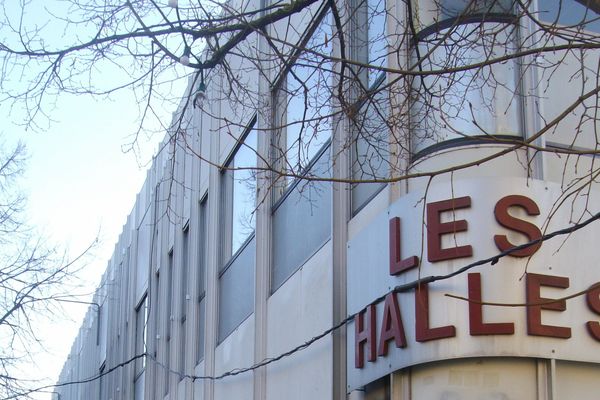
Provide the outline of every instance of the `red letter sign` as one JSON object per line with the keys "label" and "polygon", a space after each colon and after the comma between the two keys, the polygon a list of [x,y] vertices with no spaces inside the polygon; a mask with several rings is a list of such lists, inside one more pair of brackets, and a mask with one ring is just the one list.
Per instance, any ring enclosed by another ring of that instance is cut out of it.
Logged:
{"label": "red letter sign", "polygon": [[418,265],[418,257],[415,255],[403,260],[401,258],[401,245],[400,218],[395,217],[389,220],[389,239],[390,261],[390,275],[397,275]]}
{"label": "red letter sign", "polygon": [[[600,281],[590,288],[586,295],[586,298],[589,309],[599,315],[600,315]],[[600,341],[600,323],[597,321],[589,321],[585,324],[590,334],[595,340]]]}
{"label": "red letter sign", "polygon": [[[367,344],[367,360],[371,362],[376,361],[376,310],[375,305],[371,304],[367,308],[366,310],[361,312],[354,317],[355,327],[355,368],[362,368],[364,364],[363,344]],[[366,313],[367,319],[366,327],[363,318]]]}
{"label": "red letter sign", "polygon": [[403,325],[397,299],[395,293],[389,293],[385,298],[383,317],[379,343],[378,356],[386,356],[388,351],[388,341],[394,339],[397,348],[404,348],[407,344]]}
{"label": "red letter sign", "polygon": [[[514,206],[518,206],[524,209],[530,215],[539,215],[540,213],[538,206],[533,200],[527,197],[519,195],[509,195],[499,200],[495,206],[494,213],[497,222],[504,227],[523,234],[527,237],[529,241],[535,240],[541,238],[542,234],[538,227],[526,221],[514,217],[508,214],[508,208]],[[510,253],[511,256],[520,257],[525,257],[533,255],[541,246],[541,241],[526,248]],[[500,251],[505,251],[515,246],[507,240],[506,235],[495,235],[494,238],[496,245]]]}
{"label": "red letter sign", "polygon": [[[543,298],[539,295],[541,286],[547,286],[559,288],[569,288],[569,279],[566,277],[552,276],[539,274],[527,273],[526,278],[527,321],[527,330],[529,335],[554,337],[559,338],[571,338],[571,329],[567,327],[554,326],[541,324],[541,310],[566,311],[566,304],[565,300],[560,300],[552,302],[553,299]],[[539,303],[550,302],[547,304],[539,304]]]}
{"label": "red letter sign", "polygon": [[431,203],[427,203],[427,229],[428,261],[433,262],[472,256],[472,247],[468,245],[449,248],[442,248],[441,241],[441,236],[445,234],[462,232],[467,230],[468,224],[466,220],[456,220],[444,223],[440,222],[440,214],[445,211],[450,211],[465,208],[469,208],[471,204],[471,198],[468,196]]}
{"label": "red letter sign", "polygon": [[429,328],[429,307],[428,284],[420,284],[415,290],[415,312],[416,322],[415,320],[416,341],[420,342],[451,337],[455,337],[455,327],[452,325],[434,328]]}
{"label": "red letter sign", "polygon": [[483,312],[481,286],[481,277],[480,273],[469,273],[468,276],[469,320],[470,328],[470,334],[474,336],[477,335],[491,335],[514,334],[514,323],[483,323]]}

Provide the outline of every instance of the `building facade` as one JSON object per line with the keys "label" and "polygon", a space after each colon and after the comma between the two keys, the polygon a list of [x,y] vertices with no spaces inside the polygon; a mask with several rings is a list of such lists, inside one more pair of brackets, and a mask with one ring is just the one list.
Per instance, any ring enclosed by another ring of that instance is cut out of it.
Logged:
{"label": "building facade", "polygon": [[[595,114],[598,54],[594,47],[597,14],[577,2],[437,1],[398,2],[371,0],[355,4],[316,3],[249,36],[220,66],[192,78],[121,234],[95,297],[62,371],[56,391],[59,399],[416,399],[546,399],[593,398],[600,390],[600,273],[594,244],[600,237],[597,153],[599,145]],[[237,1],[233,10],[253,6]]]}

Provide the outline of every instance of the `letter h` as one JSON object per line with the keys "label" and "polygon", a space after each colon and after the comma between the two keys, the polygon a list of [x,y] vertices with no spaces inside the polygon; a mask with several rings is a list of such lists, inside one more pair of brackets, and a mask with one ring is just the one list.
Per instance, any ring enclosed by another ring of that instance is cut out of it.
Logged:
{"label": "letter h", "polygon": [[[355,326],[355,368],[363,368],[364,364],[364,345],[367,345],[367,359],[370,363],[376,360],[376,310],[375,305],[371,304],[364,310],[356,314],[354,318]],[[365,323],[364,319],[365,313],[367,321]]]}

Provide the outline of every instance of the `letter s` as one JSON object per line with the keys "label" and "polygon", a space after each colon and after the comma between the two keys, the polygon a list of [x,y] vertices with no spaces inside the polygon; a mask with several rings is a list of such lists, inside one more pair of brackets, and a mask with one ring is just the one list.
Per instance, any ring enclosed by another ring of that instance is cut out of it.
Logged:
{"label": "letter s", "polygon": [[[524,209],[528,215],[539,215],[540,213],[538,206],[532,199],[521,195],[509,195],[499,200],[496,204],[494,211],[495,218],[500,225],[511,230],[524,234],[530,241],[541,238],[542,234],[538,227],[533,224],[518,218],[509,215],[508,209],[513,206],[518,206]],[[510,255],[516,257],[525,257],[533,255],[541,246],[541,241],[530,246],[511,253]],[[505,251],[515,246],[507,239],[506,235],[495,235],[494,240],[496,245],[500,251]]]}

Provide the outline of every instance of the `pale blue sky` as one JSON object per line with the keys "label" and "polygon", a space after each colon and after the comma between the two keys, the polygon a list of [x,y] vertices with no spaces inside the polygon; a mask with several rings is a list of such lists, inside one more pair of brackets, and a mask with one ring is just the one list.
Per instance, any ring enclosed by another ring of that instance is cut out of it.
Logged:
{"label": "pale blue sky", "polygon": [[[82,276],[85,284],[82,288],[81,293],[92,291],[106,267],[108,260],[145,177],[148,162],[161,135],[156,133],[151,139],[141,138],[140,145],[143,150],[139,155],[121,150],[130,142],[130,136],[135,129],[137,107],[128,107],[124,97],[115,102],[97,102],[88,98],[70,98],[64,100],[53,116],[56,120],[46,132],[26,132],[23,128],[13,125],[8,118],[2,118],[0,125],[0,139],[9,145],[19,139],[25,143],[29,157],[21,186],[28,199],[27,219],[52,244],[64,249],[73,257],[86,248],[99,232],[100,242],[94,249]],[[36,358],[36,373],[44,372],[43,377],[35,374],[35,378],[50,378],[55,380],[70,349],[71,344],[76,335],[87,305],[66,305],[68,318],[58,320],[40,330],[42,339],[46,341],[48,354],[39,354]]]}
{"label": "pale blue sky", "polygon": [[[51,115],[54,122],[35,131],[29,131],[15,123],[21,121],[22,107],[10,108],[0,102],[0,142],[8,146],[21,139],[26,145],[29,158],[21,186],[28,199],[27,220],[46,237],[50,243],[67,250],[72,257],[78,254],[100,234],[100,244],[94,248],[93,255],[82,278],[89,284],[81,292],[93,290],[105,268],[126,218],[133,206],[136,194],[141,187],[152,155],[163,135],[159,127],[155,126],[156,133],[138,138],[139,152],[123,151],[129,145],[138,126],[139,111],[133,91],[127,90],[108,99],[69,95],[60,97]],[[44,383],[55,383],[87,308],[85,305],[67,305],[68,318],[59,320],[38,329],[41,339],[46,341],[47,354],[39,353],[29,372],[32,379],[50,379]],[[49,18],[43,7],[33,7],[27,19],[41,25]],[[170,122],[173,104],[157,107],[164,124]],[[58,14],[62,8],[56,0],[35,1]],[[54,34],[46,37],[47,43],[65,39],[65,33],[49,25]],[[20,1],[12,0],[2,5],[9,14],[14,12]],[[101,79],[121,80],[120,76],[108,76],[104,70]],[[183,82],[172,90],[183,94]],[[38,399],[50,399],[50,394],[41,394]],[[17,76],[10,84],[20,85]],[[6,27],[0,24],[0,37]]]}

